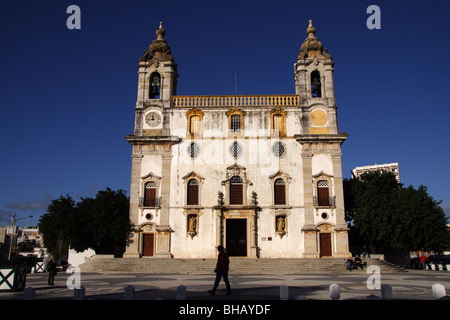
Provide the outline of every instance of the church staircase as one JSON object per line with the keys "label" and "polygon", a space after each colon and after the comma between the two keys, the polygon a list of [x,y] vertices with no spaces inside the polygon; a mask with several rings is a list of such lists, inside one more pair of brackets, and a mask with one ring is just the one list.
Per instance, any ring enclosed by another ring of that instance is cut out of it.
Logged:
{"label": "church staircase", "polygon": [[[81,272],[92,273],[140,273],[163,274],[212,274],[218,259],[179,259],[145,258],[136,259],[130,258],[119,258],[94,256],[91,260],[80,265]],[[230,258],[230,274],[303,274],[326,273],[349,273],[350,271],[345,268],[345,258],[305,258],[297,259],[293,258],[283,259],[273,259],[233,258]],[[374,265],[379,266],[382,273],[406,272],[406,270],[390,263],[376,258],[365,258],[362,262],[367,262],[367,266]],[[367,270],[357,269],[350,272],[363,273],[367,273]]]}

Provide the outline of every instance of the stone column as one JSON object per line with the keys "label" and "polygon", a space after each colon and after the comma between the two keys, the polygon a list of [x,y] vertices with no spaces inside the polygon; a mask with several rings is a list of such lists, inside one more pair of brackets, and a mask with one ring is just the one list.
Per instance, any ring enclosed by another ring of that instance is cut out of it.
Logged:
{"label": "stone column", "polygon": [[310,148],[310,144],[302,144],[302,159],[303,180],[304,208],[304,225],[302,229],[304,241],[304,248],[303,257],[314,258],[318,257],[319,255],[317,248],[317,242],[316,235],[317,231],[314,222],[313,192],[312,175],[312,153],[309,148]]}
{"label": "stone column", "polygon": [[253,214],[254,215],[249,215],[250,227],[251,234],[250,239],[250,250],[249,257],[252,258],[259,258],[259,249],[257,241],[258,237],[257,231],[258,229],[257,221],[258,217],[257,210],[256,208]]}
{"label": "stone column", "polygon": [[171,160],[170,145],[165,145],[160,147],[168,148],[170,152],[165,152],[162,156],[162,169],[161,192],[161,196],[160,223],[156,230],[158,231],[157,238],[156,254],[155,255],[156,257],[165,258],[171,258],[170,247],[170,237],[172,230],[169,225],[170,205],[170,196]]}
{"label": "stone column", "polygon": [[133,146],[132,165],[131,176],[130,199],[130,207],[129,216],[132,228],[129,235],[129,241],[127,246],[126,251],[123,256],[125,258],[140,258],[139,245],[139,224],[138,220],[139,214],[139,197],[141,164],[143,156],[140,154],[140,150],[136,150],[138,146]]}
{"label": "stone column", "polygon": [[348,237],[348,229],[345,222],[344,194],[343,189],[343,182],[341,160],[341,152],[339,144],[334,144],[334,149],[332,155],[331,154],[333,168],[334,178],[334,189],[336,200],[336,204],[335,213],[336,217],[335,236],[336,236],[335,243],[335,248],[334,257],[348,257],[350,254],[349,250]]}

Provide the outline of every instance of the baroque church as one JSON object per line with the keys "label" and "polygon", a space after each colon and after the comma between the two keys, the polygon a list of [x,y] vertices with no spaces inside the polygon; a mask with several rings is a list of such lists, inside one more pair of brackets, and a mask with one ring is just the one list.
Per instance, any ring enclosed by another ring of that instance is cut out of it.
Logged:
{"label": "baroque church", "polygon": [[218,245],[223,245],[231,257],[268,258],[294,258],[349,257],[347,228],[345,222],[341,161],[341,145],[349,135],[338,130],[333,74],[334,61],[315,35],[315,29],[310,21],[294,67],[295,95],[221,95],[215,96],[195,95],[181,96],[176,93],[178,75],[174,57],[166,40],[162,22],[156,32],[156,37],[139,61],[134,133],[125,137],[132,147],[132,159],[130,201],[130,219],[132,227],[124,258],[152,257],[157,258],[216,258]]}

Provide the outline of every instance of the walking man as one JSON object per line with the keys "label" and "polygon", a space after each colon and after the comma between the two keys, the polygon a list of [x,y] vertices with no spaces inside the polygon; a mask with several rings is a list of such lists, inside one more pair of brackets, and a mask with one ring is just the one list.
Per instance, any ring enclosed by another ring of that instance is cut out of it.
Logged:
{"label": "walking man", "polygon": [[229,261],[229,257],[224,248],[221,244],[217,247],[219,252],[218,259],[215,271],[216,273],[216,277],[213,289],[212,290],[208,290],[209,293],[214,296],[221,279],[223,277],[227,290],[226,295],[230,295],[231,293],[231,289],[230,284],[228,279]]}

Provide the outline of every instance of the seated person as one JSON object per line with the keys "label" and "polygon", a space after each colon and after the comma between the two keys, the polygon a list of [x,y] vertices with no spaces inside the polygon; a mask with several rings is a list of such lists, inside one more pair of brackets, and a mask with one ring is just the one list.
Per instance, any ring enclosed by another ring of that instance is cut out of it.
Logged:
{"label": "seated person", "polygon": [[363,263],[360,257],[358,256],[360,255],[356,255],[354,263],[354,267],[356,270],[359,266],[362,269],[367,266],[367,263],[365,262]]}
{"label": "seated person", "polygon": [[353,261],[351,256],[346,262],[346,269],[350,270],[350,272],[353,268]]}

